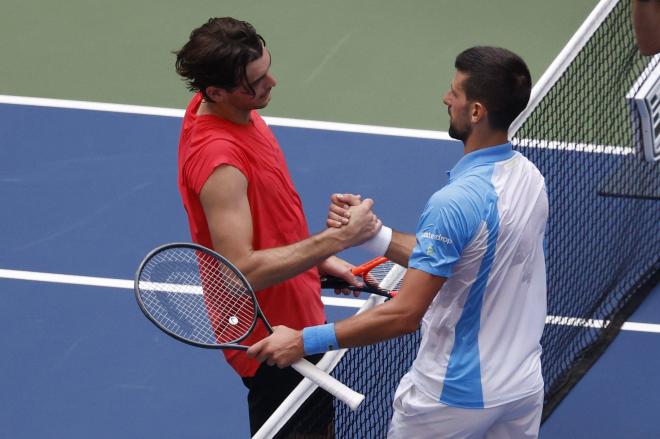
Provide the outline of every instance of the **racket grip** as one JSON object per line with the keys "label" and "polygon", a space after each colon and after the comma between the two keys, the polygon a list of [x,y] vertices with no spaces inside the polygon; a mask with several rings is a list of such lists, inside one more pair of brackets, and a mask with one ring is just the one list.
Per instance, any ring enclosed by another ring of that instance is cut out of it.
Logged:
{"label": "racket grip", "polygon": [[351,285],[344,280],[336,277],[330,276],[321,277],[321,289],[350,289]]}
{"label": "racket grip", "polygon": [[337,398],[349,406],[352,410],[356,410],[364,400],[365,396],[351,389],[321,369],[304,359],[300,359],[291,365],[299,373],[330,393]]}
{"label": "racket grip", "polygon": [[364,292],[379,295],[390,299],[396,296],[396,291],[387,291],[367,285],[365,285],[362,287],[358,287],[348,284],[345,280],[338,278],[330,276],[326,276],[321,278],[321,289],[346,289],[352,291]]}

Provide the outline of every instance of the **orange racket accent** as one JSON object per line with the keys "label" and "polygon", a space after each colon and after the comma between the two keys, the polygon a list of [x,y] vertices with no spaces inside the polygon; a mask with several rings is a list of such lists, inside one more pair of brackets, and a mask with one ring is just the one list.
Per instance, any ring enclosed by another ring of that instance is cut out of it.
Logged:
{"label": "orange racket accent", "polygon": [[[386,257],[382,256],[373,259],[351,269],[352,275],[359,276],[364,280],[364,286],[358,287],[348,284],[345,280],[331,276],[323,276],[321,279],[321,287],[324,289],[345,290],[365,292],[380,295],[391,299],[397,295],[405,269],[395,264]],[[381,283],[389,277],[387,289],[381,288]],[[390,272],[393,272],[390,278]]]}
{"label": "orange racket accent", "polygon": [[353,274],[359,276],[364,277],[363,275],[367,273],[377,266],[388,261],[388,258],[382,256],[373,259],[364,263],[359,266],[355,267],[351,270]]}

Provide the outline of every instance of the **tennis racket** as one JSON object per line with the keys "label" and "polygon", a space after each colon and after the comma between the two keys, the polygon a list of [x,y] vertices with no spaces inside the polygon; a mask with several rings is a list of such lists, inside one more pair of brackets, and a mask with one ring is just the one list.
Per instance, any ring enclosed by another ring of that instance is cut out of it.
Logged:
{"label": "tennis racket", "polygon": [[[248,350],[248,346],[240,344],[253,330],[259,317],[271,334],[272,329],[261,311],[252,288],[240,271],[222,256],[204,247],[195,244],[175,243],[158,247],[148,254],[139,266],[135,280],[135,291],[138,304],[145,316],[164,332],[178,340],[196,346],[206,348]],[[345,403],[354,411],[361,403],[365,396],[357,393],[306,360],[302,359],[291,365],[294,369]]]}
{"label": "tennis racket", "polygon": [[[377,257],[359,266],[355,267],[351,270],[354,276],[360,276],[364,282],[364,287],[358,287],[351,285],[342,279],[330,276],[325,276],[321,278],[321,287],[325,289],[347,289],[353,291],[365,292],[378,295],[383,296],[389,299],[395,297],[400,287],[406,269],[403,267],[394,263],[385,257]],[[390,281],[396,279],[395,282]],[[383,282],[387,279],[387,282]]]}

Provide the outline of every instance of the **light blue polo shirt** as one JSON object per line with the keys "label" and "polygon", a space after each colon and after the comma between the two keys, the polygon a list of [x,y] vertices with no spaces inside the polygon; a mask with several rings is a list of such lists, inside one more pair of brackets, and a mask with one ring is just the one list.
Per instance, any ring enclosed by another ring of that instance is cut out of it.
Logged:
{"label": "light blue polo shirt", "polygon": [[541,354],[540,342],[546,315],[546,282],[543,243],[548,207],[544,179],[535,166],[508,143],[478,150],[465,155],[450,172],[449,183],[430,198],[420,218],[416,233],[417,243],[409,262],[410,267],[447,279],[427,311],[422,322],[422,339],[418,355],[409,373],[412,380],[421,391],[447,405],[468,408],[492,407],[519,399],[543,389],[540,358]]}

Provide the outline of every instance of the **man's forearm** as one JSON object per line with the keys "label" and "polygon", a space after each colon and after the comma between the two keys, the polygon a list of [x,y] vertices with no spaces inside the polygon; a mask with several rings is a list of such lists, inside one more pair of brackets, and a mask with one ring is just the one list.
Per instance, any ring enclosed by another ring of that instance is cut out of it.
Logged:
{"label": "man's forearm", "polygon": [[313,235],[306,239],[289,245],[275,248],[259,250],[253,250],[238,260],[234,262],[237,267],[246,277],[255,291],[267,288],[306,271],[318,265],[329,257],[345,249],[349,245],[338,229],[327,229],[318,234]]}
{"label": "man's forearm", "polygon": [[[444,284],[445,278],[432,275],[416,269],[409,269],[407,273],[402,286],[396,298],[362,313],[336,323],[335,330],[340,347],[345,348],[365,345],[407,334],[416,330],[429,306]],[[411,235],[403,235],[403,242],[409,244]]]}
{"label": "man's forearm", "polygon": [[336,336],[340,346],[346,348],[369,345],[381,341],[397,337],[414,331],[418,328],[421,317],[408,307],[394,301],[390,301],[347,319],[335,323]]}
{"label": "man's forearm", "polygon": [[410,256],[416,244],[416,240],[415,235],[406,234],[401,232],[393,231],[392,235],[392,239],[388,248],[385,254],[386,257],[396,263],[407,268]]}

